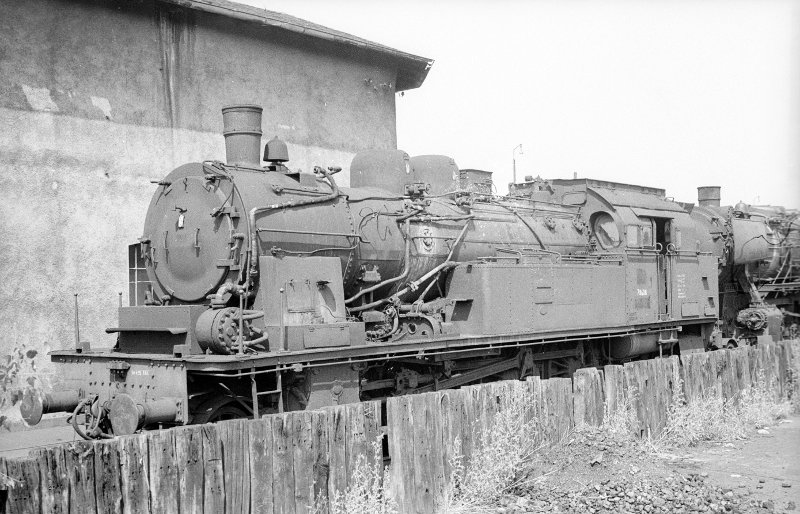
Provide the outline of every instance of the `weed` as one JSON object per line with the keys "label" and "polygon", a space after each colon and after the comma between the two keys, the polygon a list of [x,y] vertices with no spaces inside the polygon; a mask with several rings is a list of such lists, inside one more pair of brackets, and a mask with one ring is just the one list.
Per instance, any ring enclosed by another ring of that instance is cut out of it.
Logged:
{"label": "weed", "polygon": [[682,380],[677,376],[672,398],[667,415],[667,424],[658,441],[659,445],[674,446],[694,446],[703,441],[726,441],[744,439],[755,429],[764,428],[787,416],[791,411],[791,404],[784,398],[778,399],[775,390],[767,384],[763,371],[759,371],[754,382],[735,397],[726,400],[713,392],[707,393],[689,402],[685,399]]}
{"label": "weed", "polygon": [[372,444],[373,454],[373,463],[369,463],[363,454],[358,457],[353,474],[350,480],[350,485],[343,492],[335,491],[333,497],[329,499],[320,496],[315,503],[312,512],[317,514],[325,512],[332,514],[395,514],[399,509],[390,494],[389,469],[384,467],[380,439],[376,439]]}
{"label": "weed", "polygon": [[452,474],[450,482],[446,488],[441,510],[452,514],[481,511],[498,505],[502,495],[521,487],[526,479],[533,456],[542,448],[540,427],[530,414],[534,403],[530,394],[500,397],[499,410],[486,430],[477,430],[475,448],[468,463],[465,467],[460,438],[453,441],[450,463]]}
{"label": "weed", "polygon": [[604,411],[603,422],[600,429],[618,440],[633,440],[638,423],[635,410],[633,408],[633,401],[637,391],[631,390],[625,397],[620,399],[614,409],[611,409],[608,399],[604,403]]}

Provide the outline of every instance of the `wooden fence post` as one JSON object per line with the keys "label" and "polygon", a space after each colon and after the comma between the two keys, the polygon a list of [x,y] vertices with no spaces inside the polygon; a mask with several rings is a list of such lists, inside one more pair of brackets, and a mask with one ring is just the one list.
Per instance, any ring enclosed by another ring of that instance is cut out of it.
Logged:
{"label": "wooden fence post", "polygon": [[551,378],[541,382],[542,388],[542,415],[545,432],[545,441],[551,443],[559,443],[574,426],[572,387],[572,381],[568,378]]}
{"label": "wooden fence post", "polygon": [[88,441],[78,441],[68,445],[65,450],[65,462],[69,475],[70,503],[70,513],[83,514],[96,511],[95,488],[94,445]]}
{"label": "wooden fence post", "polygon": [[[328,452],[330,435],[329,431],[328,416],[329,412],[323,411],[314,411],[312,414],[312,430],[311,435],[312,439],[313,465],[313,469],[312,473],[313,479],[313,502],[319,501],[320,505],[327,504],[328,498],[330,470],[330,457]],[[380,464],[384,463],[381,458]]]}
{"label": "wooden fence post", "polygon": [[621,410],[629,407],[628,403],[626,383],[624,373],[624,367],[621,365],[606,365],[603,370],[605,399],[604,400],[604,414],[610,416],[614,416]]}
{"label": "wooden fence post", "polygon": [[336,496],[344,494],[346,490],[348,477],[347,460],[347,412],[345,406],[338,406],[326,409],[329,426],[328,431],[328,445],[329,465],[328,488],[327,496],[329,501],[333,501]]}
{"label": "wooden fence post", "polygon": [[436,441],[441,441],[441,432],[437,433],[436,413],[435,409],[437,393],[426,393],[411,396],[410,400],[413,417],[412,429],[413,433],[413,443],[411,447],[414,456],[413,485],[415,512],[433,512],[437,493],[442,486],[438,481],[440,476],[441,460],[438,458],[438,468],[435,453],[438,448],[433,447]]}
{"label": "wooden fence post", "polygon": [[459,458],[463,460],[463,452],[460,447],[456,449],[456,440],[462,441],[462,422],[463,392],[460,390],[447,390],[442,392],[440,397],[439,410],[442,416],[442,463],[444,475],[443,478],[445,484],[449,484],[453,477],[453,470],[452,463],[454,458]]}
{"label": "wooden fence post", "polygon": [[160,430],[147,433],[149,461],[149,477],[151,508],[152,512],[178,512],[179,506],[179,490],[178,465],[176,457],[175,434],[174,430]]}
{"label": "wooden fence post", "polygon": [[603,421],[604,396],[602,376],[599,370],[595,368],[584,368],[576,371],[573,376],[573,407],[574,411],[575,425],[586,424],[593,426],[601,426]]}
{"label": "wooden fence post", "polygon": [[39,459],[40,469],[41,508],[43,513],[61,514],[69,512],[69,483],[63,446],[59,445],[43,448],[34,454]]}
{"label": "wooden fence post", "polygon": [[291,414],[280,414],[273,417],[273,476],[273,506],[275,514],[295,514],[295,502],[294,491],[295,487],[294,476],[294,464],[292,444],[292,437],[294,418]]}
{"label": "wooden fence post", "polygon": [[181,512],[190,513],[203,512],[204,500],[204,485],[205,481],[204,472],[205,463],[203,453],[203,428],[199,426],[188,426],[175,429],[176,445],[176,461],[178,465],[179,487],[179,503]]}
{"label": "wooden fence post", "polygon": [[480,406],[479,386],[468,386],[461,389],[463,392],[462,398],[463,402],[462,415],[462,452],[464,456],[464,465],[467,466],[471,461],[473,452],[479,442],[477,439],[480,424],[479,420]]}
{"label": "wooden fence post", "polygon": [[293,455],[294,479],[294,489],[295,513],[306,513],[314,503],[314,478],[313,474],[315,457],[313,435],[313,413],[309,411],[291,413],[294,419],[291,434],[291,443]]}
{"label": "wooden fence post", "polygon": [[120,437],[120,456],[121,494],[124,514],[151,513],[150,504],[149,469],[148,441],[146,437],[139,435]]}
{"label": "wooden fence post", "polygon": [[[9,489],[6,508],[8,513],[37,514],[41,513],[42,501],[40,490],[40,470],[39,461],[35,458],[29,457],[25,458],[7,460],[5,473],[14,481],[14,487]],[[91,508],[92,513],[96,507],[93,502]]]}
{"label": "wooden fence post", "polygon": [[97,509],[97,513],[116,513],[122,511],[122,500],[120,474],[119,475],[120,463],[118,450],[120,446],[117,439],[96,441],[94,444],[95,450],[95,492]]}
{"label": "wooden fence post", "polygon": [[273,513],[273,467],[272,458],[273,454],[272,431],[272,416],[267,416],[248,424],[249,461],[250,497],[250,512],[254,514],[259,513]]}
{"label": "wooden fence post", "polygon": [[202,425],[203,444],[204,492],[203,511],[207,513],[224,512],[226,491],[225,486],[223,462],[223,452],[216,425],[210,424]]}
{"label": "wooden fence post", "polygon": [[410,451],[414,444],[412,428],[413,424],[413,416],[410,396],[402,396],[387,399],[387,418],[389,437],[389,453],[392,460],[391,468],[393,493],[401,513],[413,511],[414,505],[414,479],[413,458]]}

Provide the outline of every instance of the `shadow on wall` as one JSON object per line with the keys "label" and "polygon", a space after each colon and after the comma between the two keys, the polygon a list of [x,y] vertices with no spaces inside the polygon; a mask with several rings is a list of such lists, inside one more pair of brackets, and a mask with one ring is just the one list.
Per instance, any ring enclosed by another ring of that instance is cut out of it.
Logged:
{"label": "shadow on wall", "polygon": [[23,390],[29,386],[42,389],[44,381],[50,383],[49,374],[39,374],[37,361],[41,359],[41,354],[45,356],[50,349],[48,343],[43,343],[40,347],[43,351],[28,347],[24,344],[17,345],[11,353],[0,358],[0,430],[9,428],[13,424],[21,422],[18,404],[22,398]]}

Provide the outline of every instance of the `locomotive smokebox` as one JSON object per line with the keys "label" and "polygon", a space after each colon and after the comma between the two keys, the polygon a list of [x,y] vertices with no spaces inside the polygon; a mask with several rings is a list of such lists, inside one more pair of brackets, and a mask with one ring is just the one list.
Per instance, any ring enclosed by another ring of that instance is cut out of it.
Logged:
{"label": "locomotive smokebox", "polygon": [[697,188],[698,190],[698,205],[702,207],[720,207],[721,203],[721,186],[702,186]]}
{"label": "locomotive smokebox", "polygon": [[260,167],[261,128],[263,108],[256,105],[234,105],[222,108],[227,164],[251,167]]}

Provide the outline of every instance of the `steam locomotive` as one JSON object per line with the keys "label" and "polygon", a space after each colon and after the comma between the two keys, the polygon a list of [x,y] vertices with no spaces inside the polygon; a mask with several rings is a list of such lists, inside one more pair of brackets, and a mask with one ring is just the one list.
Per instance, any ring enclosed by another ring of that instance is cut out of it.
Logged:
{"label": "steam locomotive", "polygon": [[[35,425],[46,412],[72,412],[71,421],[79,435],[88,439],[127,434],[150,427],[200,423],[415,393],[498,379],[567,376],[580,367],[761,340],[780,331],[776,303],[766,304],[758,287],[746,308],[759,313],[718,318],[740,304],[721,294],[719,284],[742,286],[741,275],[784,299],[794,294],[792,310],[797,311],[797,213],[780,212],[787,219],[775,225],[772,215],[703,205],[694,208],[665,199],[663,190],[590,180],[552,181],[533,179],[512,186],[509,196],[494,195],[489,171],[460,169],[450,157],[434,155],[410,157],[399,149],[357,153],[350,166],[350,188],[336,185],[337,167],[316,167],[311,174],[289,170],[286,144],[276,138],[267,142],[261,164],[261,107],[234,106],[223,109],[226,160],[181,165],[157,184],[138,243],[131,245],[131,306],[120,307],[115,348],[98,352],[85,343],[50,355],[63,371],[63,386],[56,392],[25,391],[21,407],[24,420]],[[767,245],[737,246],[743,226],[753,242],[759,233]],[[778,260],[765,267],[764,252]]]}

